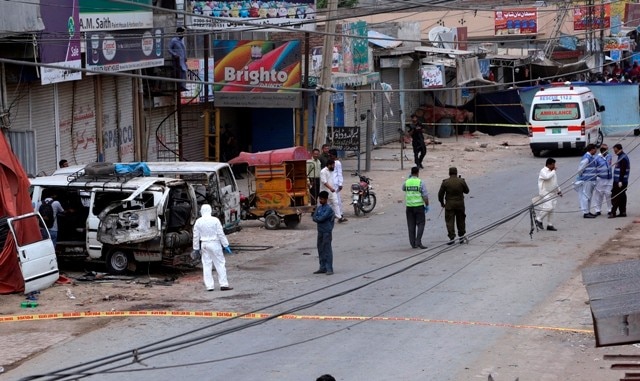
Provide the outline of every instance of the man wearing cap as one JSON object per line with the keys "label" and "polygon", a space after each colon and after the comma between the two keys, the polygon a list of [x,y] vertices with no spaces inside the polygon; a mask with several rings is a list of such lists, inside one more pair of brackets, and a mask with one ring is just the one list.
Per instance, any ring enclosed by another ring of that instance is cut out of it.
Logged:
{"label": "man wearing cap", "polygon": [[[183,40],[185,31],[185,27],[178,27],[176,30],[176,35],[171,39],[168,50],[173,58],[174,67],[175,73],[175,77],[186,81],[186,74],[188,69],[186,62],[186,48]],[[189,89],[186,88],[184,83],[180,83],[179,86],[180,91],[186,91]]]}
{"label": "man wearing cap", "polygon": [[444,180],[441,185],[438,195],[438,199],[441,205],[445,210],[445,219],[449,240],[448,245],[455,243],[455,228],[457,225],[458,234],[460,243],[464,243],[465,240],[464,235],[466,234],[464,194],[469,194],[469,189],[465,180],[459,176],[456,167],[449,167],[449,178]]}

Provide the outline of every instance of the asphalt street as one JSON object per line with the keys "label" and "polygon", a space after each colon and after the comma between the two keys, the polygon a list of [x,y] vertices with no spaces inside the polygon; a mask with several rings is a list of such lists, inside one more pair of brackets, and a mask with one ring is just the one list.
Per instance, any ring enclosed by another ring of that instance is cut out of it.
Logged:
{"label": "asphalt street", "polygon": [[[3,375],[11,380],[82,364],[86,371],[99,373],[87,379],[103,380],[214,379],[237,380],[312,380],[327,372],[342,380],[454,380],[487,379],[480,371],[469,374],[469,366],[483,353],[490,352],[511,327],[529,320],[531,313],[581,266],[595,248],[616,234],[616,229],[631,222],[630,218],[584,220],[578,208],[577,193],[567,188],[559,201],[555,221],[558,232],[539,231],[530,236],[531,225],[528,212],[488,229],[491,225],[527,207],[535,191],[535,179],[545,159],[531,157],[518,163],[486,163],[493,168],[488,176],[466,177],[472,193],[467,199],[467,230],[471,238],[468,245],[446,246],[444,219],[434,198],[438,184],[428,184],[433,202],[423,243],[429,247],[426,251],[409,248],[403,204],[391,201],[383,211],[336,226],[334,233],[335,276],[311,275],[317,264],[314,230],[300,231],[308,236],[293,245],[285,245],[270,257],[267,271],[251,274],[251,285],[237,279],[233,293],[212,295],[211,305],[202,309],[239,312],[253,310],[271,314],[288,313],[296,315],[286,319],[232,319],[154,318],[117,320],[100,329],[56,346]],[[580,157],[558,157],[559,180],[570,182]],[[639,191],[634,186],[629,192],[629,213],[636,216]],[[120,352],[120,362],[112,358],[96,369],[90,360]],[[583,329],[590,316],[586,314],[570,328]],[[640,153],[630,152],[632,167],[640,161]],[[399,188],[402,174],[395,170],[387,175],[398,177]],[[244,295],[263,295],[246,301],[239,300]],[[175,338],[155,345],[151,344],[169,337]],[[139,348],[135,363],[132,349]]]}

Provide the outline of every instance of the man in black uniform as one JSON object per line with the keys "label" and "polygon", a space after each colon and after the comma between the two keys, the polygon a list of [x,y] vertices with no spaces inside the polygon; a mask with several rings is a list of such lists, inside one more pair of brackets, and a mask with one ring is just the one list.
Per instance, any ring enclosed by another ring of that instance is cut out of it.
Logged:
{"label": "man in black uniform", "polygon": [[466,218],[464,200],[464,194],[469,194],[469,189],[464,179],[458,176],[456,167],[449,168],[450,177],[442,182],[438,195],[438,199],[441,205],[445,210],[445,219],[449,240],[448,245],[454,244],[455,234],[454,224],[457,226],[458,234],[460,238],[459,242],[464,244],[466,231],[465,218]]}
{"label": "man in black uniform", "polygon": [[412,139],[412,144],[414,155],[414,159],[415,163],[418,168],[423,169],[422,163],[427,151],[426,145],[424,139],[422,124],[418,119],[417,115],[413,114],[412,113],[411,118],[412,122],[407,133]]}

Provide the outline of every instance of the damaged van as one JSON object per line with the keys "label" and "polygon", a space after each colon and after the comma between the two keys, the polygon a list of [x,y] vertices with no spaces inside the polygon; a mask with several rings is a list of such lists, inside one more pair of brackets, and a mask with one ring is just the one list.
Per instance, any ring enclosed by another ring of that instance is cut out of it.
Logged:
{"label": "damaged van", "polygon": [[193,266],[190,255],[192,244],[192,228],[198,215],[195,192],[185,181],[172,178],[111,176],[107,177],[54,175],[30,179],[32,204],[36,206],[48,196],[61,203],[65,213],[58,214],[58,233],[56,251],[59,259],[79,258],[106,262],[106,270],[113,274],[121,274],[134,269],[137,263],[148,262],[157,262],[170,267]]}

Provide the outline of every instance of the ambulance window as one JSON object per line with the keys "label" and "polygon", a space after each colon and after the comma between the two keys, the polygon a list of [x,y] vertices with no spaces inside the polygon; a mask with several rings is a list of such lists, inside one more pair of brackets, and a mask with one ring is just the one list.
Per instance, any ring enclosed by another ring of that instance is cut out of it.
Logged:
{"label": "ambulance window", "polygon": [[575,120],[580,118],[580,109],[578,103],[541,103],[534,105],[533,113],[533,120],[542,121],[565,120]]}
{"label": "ambulance window", "polygon": [[588,100],[583,103],[584,114],[585,112],[585,118],[588,118],[594,116],[596,112],[596,109],[595,104],[593,100]]}

